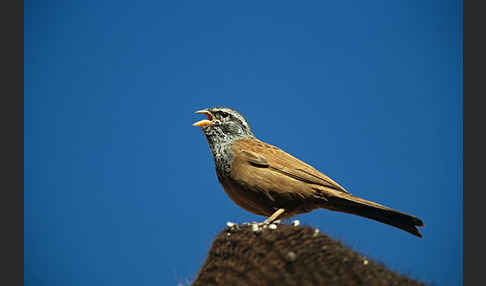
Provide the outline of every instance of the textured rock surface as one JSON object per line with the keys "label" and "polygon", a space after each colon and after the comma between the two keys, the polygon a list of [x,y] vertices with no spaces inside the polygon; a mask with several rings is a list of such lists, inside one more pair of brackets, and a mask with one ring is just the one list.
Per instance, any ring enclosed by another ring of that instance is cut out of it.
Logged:
{"label": "textured rock surface", "polygon": [[193,285],[356,285],[426,285],[421,282],[416,281],[396,273],[377,263],[345,247],[339,242],[323,234],[311,227],[282,224],[266,228],[253,224],[246,224],[242,225],[231,224],[218,234],[213,243],[206,260],[195,280]]}

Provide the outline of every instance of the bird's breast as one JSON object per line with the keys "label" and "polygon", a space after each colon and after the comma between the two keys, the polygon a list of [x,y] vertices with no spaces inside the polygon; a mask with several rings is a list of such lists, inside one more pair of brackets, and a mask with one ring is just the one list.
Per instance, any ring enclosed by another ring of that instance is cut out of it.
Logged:
{"label": "bird's breast", "polygon": [[233,180],[229,177],[222,177],[220,180],[218,176],[218,178],[223,188],[232,201],[242,208],[254,214],[265,216],[270,216],[275,210],[275,203],[272,199],[265,195],[265,193],[250,187],[246,184],[242,184]]}

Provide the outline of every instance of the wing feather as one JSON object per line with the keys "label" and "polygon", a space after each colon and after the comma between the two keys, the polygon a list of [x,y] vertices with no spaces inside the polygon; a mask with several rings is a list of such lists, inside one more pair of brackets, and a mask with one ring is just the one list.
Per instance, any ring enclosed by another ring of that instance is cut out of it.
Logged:
{"label": "wing feather", "polygon": [[285,152],[279,148],[255,139],[243,139],[237,141],[233,147],[235,152],[237,152],[249,163],[254,167],[263,168],[267,168],[273,171],[287,176],[305,183],[321,186],[345,193],[349,193],[345,189],[321,172],[309,165]]}

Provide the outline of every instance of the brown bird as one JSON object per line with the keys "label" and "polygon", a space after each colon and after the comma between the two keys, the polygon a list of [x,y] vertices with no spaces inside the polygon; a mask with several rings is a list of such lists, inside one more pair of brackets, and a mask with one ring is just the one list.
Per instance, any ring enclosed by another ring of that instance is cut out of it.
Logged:
{"label": "brown bird", "polygon": [[238,112],[232,109],[223,107],[217,107],[195,111],[206,115],[208,119],[202,120],[192,124],[201,128],[207,139],[214,159],[218,179],[229,197],[239,206],[252,213],[268,217],[263,223],[268,224],[279,218],[288,218],[298,214],[309,212],[315,209],[322,208],[357,215],[378,221],[401,229],[419,237],[423,237],[417,228],[424,226],[423,221],[416,217],[352,195],[337,183],[311,166],[278,148],[257,139],[251,131],[248,121]]}

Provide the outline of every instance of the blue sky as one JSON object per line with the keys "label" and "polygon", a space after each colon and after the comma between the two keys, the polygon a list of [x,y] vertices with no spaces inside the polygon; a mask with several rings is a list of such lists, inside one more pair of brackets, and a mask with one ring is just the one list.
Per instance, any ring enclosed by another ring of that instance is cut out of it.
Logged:
{"label": "blue sky", "polygon": [[237,109],[247,117],[257,137],[284,150],[321,170],[353,194],[420,217],[425,223],[422,239],[380,223],[351,215],[321,210],[295,217],[303,224],[315,227],[346,245],[400,273],[437,285],[458,285],[462,279],[462,31],[462,1],[345,1],[107,1],[26,1],[24,15],[24,279],[25,285],[173,285],[192,281],[204,260],[214,237],[230,221],[240,223],[265,219],[249,213],[232,203],[218,183],[208,145],[201,131],[190,124],[202,118],[193,111],[210,106],[227,106]]}

